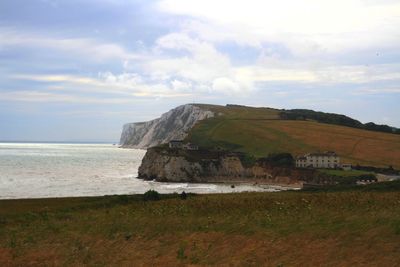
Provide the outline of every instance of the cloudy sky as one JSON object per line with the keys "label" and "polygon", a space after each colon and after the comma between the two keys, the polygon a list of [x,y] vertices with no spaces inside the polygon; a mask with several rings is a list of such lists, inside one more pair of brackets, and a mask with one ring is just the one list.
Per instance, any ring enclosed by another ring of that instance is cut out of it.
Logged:
{"label": "cloudy sky", "polygon": [[279,108],[306,108],[349,115],[363,122],[372,121],[400,127],[400,2],[396,0],[287,0],[273,1],[163,0],[159,1],[131,0],[0,0],[0,140],[118,141],[123,123],[152,119],[178,105],[192,102],[222,104],[232,103],[255,106],[265,106]]}

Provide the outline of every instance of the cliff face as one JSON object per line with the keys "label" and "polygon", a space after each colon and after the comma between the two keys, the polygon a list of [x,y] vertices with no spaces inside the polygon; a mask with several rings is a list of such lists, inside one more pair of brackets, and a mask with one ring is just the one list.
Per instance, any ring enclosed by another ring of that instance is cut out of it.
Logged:
{"label": "cliff face", "polygon": [[165,113],[159,118],[146,122],[132,123],[124,124],[120,140],[120,144],[124,147],[140,148],[144,149],[161,144],[166,143],[174,139],[182,139],[186,137],[188,131],[199,121],[208,118],[213,117],[214,113],[208,110],[203,109],[195,105],[188,104],[180,106]]}
{"label": "cliff face", "polygon": [[205,155],[200,151],[173,151],[163,148],[150,148],[143,159],[139,171],[139,178],[150,180],[177,182],[216,182],[241,181],[275,183],[285,184],[296,183],[301,180],[302,176],[306,177],[309,174],[299,173],[292,173],[293,171],[287,168],[277,168],[257,163],[250,167],[247,167],[243,165],[239,155],[218,152],[210,157],[210,155]]}

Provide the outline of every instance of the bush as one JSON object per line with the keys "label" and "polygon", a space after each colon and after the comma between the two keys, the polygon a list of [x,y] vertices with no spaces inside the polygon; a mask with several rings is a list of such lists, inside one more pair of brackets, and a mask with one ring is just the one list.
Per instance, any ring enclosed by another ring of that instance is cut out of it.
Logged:
{"label": "bush", "polygon": [[118,203],[123,204],[127,204],[129,201],[129,197],[126,195],[118,195],[116,201]]}
{"label": "bush", "polygon": [[187,199],[187,195],[185,191],[184,191],[180,194],[180,198],[183,200],[186,200]]}
{"label": "bush", "polygon": [[244,167],[250,167],[254,166],[256,162],[256,158],[252,155],[243,153],[239,157],[241,162]]}
{"label": "bush", "polygon": [[144,193],[143,198],[144,201],[153,201],[160,200],[160,195],[157,191],[153,190],[148,190],[148,191]]}
{"label": "bush", "polygon": [[331,175],[331,179],[339,185],[355,185],[357,181],[362,180],[371,180],[375,181],[377,180],[374,174],[360,174],[362,175],[349,176]]}
{"label": "bush", "polygon": [[268,157],[262,158],[260,160],[261,162],[273,165],[274,166],[288,167],[292,167],[295,165],[295,161],[293,157],[290,153],[272,153],[267,156]]}

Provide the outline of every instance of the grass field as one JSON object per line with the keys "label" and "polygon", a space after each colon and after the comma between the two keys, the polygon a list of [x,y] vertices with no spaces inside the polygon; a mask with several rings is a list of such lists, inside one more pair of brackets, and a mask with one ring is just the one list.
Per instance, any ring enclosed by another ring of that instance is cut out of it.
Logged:
{"label": "grass field", "polygon": [[312,121],[300,121],[280,120],[278,110],[263,108],[207,106],[221,115],[201,122],[193,128],[188,138],[190,141],[206,147],[212,147],[219,146],[225,148],[249,153],[257,157],[265,156],[270,153],[283,152],[289,152],[295,155],[318,151],[334,151],[340,155],[343,162],[347,163],[385,167],[391,165],[396,168],[400,168],[400,135],[382,133],[335,125],[319,123]]}
{"label": "grass field", "polygon": [[271,193],[251,193],[191,196],[186,201],[173,196],[166,196],[160,201],[143,201],[140,196],[118,196],[87,198],[25,200],[0,200],[0,266],[182,266],[186,265],[261,266],[394,266],[400,262],[400,192],[371,192],[351,191],[326,193],[289,192]]}

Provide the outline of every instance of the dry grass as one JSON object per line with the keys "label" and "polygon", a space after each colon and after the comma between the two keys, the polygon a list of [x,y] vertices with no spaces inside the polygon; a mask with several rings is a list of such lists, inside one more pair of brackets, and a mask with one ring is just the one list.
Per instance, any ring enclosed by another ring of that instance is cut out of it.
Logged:
{"label": "dry grass", "polygon": [[394,266],[400,262],[400,194],[396,192],[345,192],[323,193],[283,192],[279,193],[251,193],[195,196],[185,200],[171,198],[153,202],[144,202],[137,197],[109,197],[64,199],[0,201],[0,266],[155,266],[202,266],[206,265],[231,266]]}
{"label": "dry grass", "polygon": [[[311,146],[323,151],[328,150],[335,151],[341,155],[345,160],[352,163],[369,164],[381,166],[391,165],[396,167],[400,167],[400,136],[392,134],[382,133],[363,130],[347,127],[302,121],[275,121],[271,123],[271,127],[275,129],[280,130],[286,133],[292,138],[298,140],[306,145]],[[308,152],[299,150],[295,152],[301,153]]]}
{"label": "dry grass", "polygon": [[267,110],[259,110],[253,114],[249,111],[244,112],[240,115],[220,116],[216,118],[203,121],[194,127],[188,138],[193,142],[206,147],[220,146],[226,148],[246,152],[258,157],[266,156],[270,153],[283,152],[289,152],[295,155],[317,151],[325,151],[329,150],[337,152],[342,158],[344,162],[349,163],[382,167],[392,166],[400,169],[400,135],[376,132],[341,126],[319,123],[311,121],[293,121],[273,119],[254,119],[263,117],[261,111],[265,112],[265,116],[274,115],[273,111]]}

